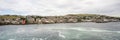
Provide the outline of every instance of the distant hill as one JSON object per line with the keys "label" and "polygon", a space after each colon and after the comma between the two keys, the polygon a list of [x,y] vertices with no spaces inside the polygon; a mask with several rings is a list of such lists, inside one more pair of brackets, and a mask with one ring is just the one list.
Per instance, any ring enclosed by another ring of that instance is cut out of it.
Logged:
{"label": "distant hill", "polygon": [[22,18],[23,18],[23,16],[15,15],[0,15],[0,18],[3,19],[3,18],[10,19]]}
{"label": "distant hill", "polygon": [[92,17],[97,18],[104,18],[102,17],[107,18],[120,18],[120,17],[115,17],[104,15],[92,14],[69,14],[65,16],[72,16],[83,17],[89,17],[94,18]]}

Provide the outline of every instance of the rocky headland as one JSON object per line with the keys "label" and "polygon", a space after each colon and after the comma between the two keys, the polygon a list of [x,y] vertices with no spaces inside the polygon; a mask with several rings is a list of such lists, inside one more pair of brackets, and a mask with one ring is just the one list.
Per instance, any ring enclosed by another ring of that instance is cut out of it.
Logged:
{"label": "rocky headland", "polygon": [[20,25],[23,24],[21,25],[28,24],[48,24],[61,23],[71,23],[84,22],[89,22],[102,23],[115,22],[120,22],[120,17],[113,17],[104,15],[90,14],[67,14],[69,15],[61,16],[31,16],[33,15],[29,16],[31,15],[27,16],[13,15],[0,15],[0,25]]}

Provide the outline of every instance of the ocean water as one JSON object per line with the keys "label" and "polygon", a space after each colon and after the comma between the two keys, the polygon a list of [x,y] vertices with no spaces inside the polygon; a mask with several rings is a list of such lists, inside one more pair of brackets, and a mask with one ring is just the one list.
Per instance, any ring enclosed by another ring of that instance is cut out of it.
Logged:
{"label": "ocean water", "polygon": [[120,22],[103,23],[97,23],[88,22],[84,23],[69,23],[53,24],[40,24],[24,25],[10,25],[0,26],[0,40],[120,40]]}

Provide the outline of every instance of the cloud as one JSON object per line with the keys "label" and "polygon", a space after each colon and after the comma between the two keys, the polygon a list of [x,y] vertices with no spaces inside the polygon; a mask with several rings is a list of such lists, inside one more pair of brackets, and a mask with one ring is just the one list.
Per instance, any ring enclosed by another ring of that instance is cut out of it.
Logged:
{"label": "cloud", "polygon": [[4,9],[9,9],[15,11],[16,14],[19,14],[19,12],[23,12],[23,14],[34,15],[63,15],[68,14],[71,13],[69,14],[74,13],[91,13],[104,14],[108,14],[106,15],[112,14],[117,15],[119,13],[120,9],[119,6],[120,8],[120,1],[118,0],[0,0],[0,10],[1,8]]}
{"label": "cloud", "polygon": [[0,9],[0,14],[2,15],[6,14],[15,15],[24,15],[22,14],[26,15],[24,14],[28,12],[18,11],[17,11],[9,9]]}

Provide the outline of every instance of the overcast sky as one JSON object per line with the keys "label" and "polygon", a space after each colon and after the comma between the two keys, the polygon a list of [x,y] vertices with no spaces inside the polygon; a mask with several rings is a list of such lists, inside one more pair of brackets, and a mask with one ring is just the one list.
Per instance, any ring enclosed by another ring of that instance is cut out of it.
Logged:
{"label": "overcast sky", "polygon": [[6,14],[10,14],[14,15],[12,14],[23,15],[38,15],[49,16],[58,15],[73,14],[78,14],[80,13],[85,14],[83,13],[92,14],[102,14],[114,16],[119,16],[120,14],[120,0],[0,0],[0,15]]}

